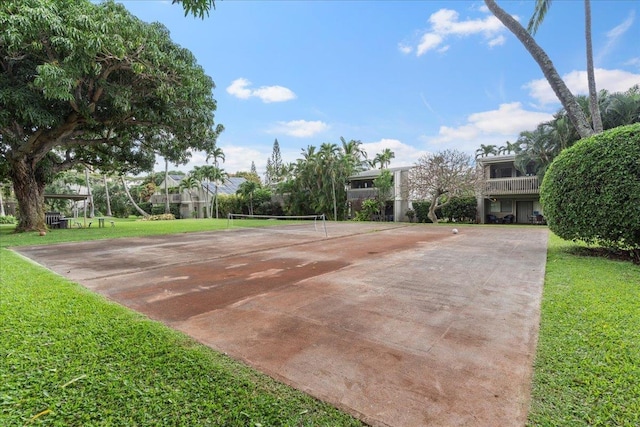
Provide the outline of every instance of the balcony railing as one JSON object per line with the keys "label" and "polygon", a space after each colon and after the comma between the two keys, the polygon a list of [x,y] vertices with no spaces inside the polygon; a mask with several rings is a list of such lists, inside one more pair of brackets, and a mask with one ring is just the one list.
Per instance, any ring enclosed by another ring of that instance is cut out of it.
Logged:
{"label": "balcony railing", "polygon": [[489,196],[492,195],[527,194],[539,194],[539,181],[537,176],[528,176],[524,177],[502,178],[490,179],[486,181],[485,190],[485,195]]}
{"label": "balcony railing", "polygon": [[[190,201],[189,200],[187,195],[184,195],[184,199],[182,194],[169,194],[169,203],[180,203],[184,200],[186,202]],[[165,195],[163,194],[157,195],[159,194],[156,194],[151,196],[150,201],[153,204],[161,204],[165,203]]]}
{"label": "balcony railing", "polygon": [[358,189],[347,189],[347,200],[354,200],[375,198],[379,191],[375,188],[362,188]]}

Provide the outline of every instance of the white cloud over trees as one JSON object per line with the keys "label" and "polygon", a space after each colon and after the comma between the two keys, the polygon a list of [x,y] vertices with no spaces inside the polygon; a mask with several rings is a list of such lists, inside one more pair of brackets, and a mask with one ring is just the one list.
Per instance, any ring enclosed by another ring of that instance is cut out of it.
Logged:
{"label": "white cloud over trees", "polygon": [[285,87],[277,85],[269,86],[262,86],[256,89],[252,89],[249,87],[253,84],[247,79],[243,78],[238,78],[231,83],[226,89],[227,93],[240,99],[248,99],[254,97],[261,99],[264,103],[285,102],[296,98],[296,94],[291,90]]}
{"label": "white cloud over trees", "polygon": [[274,134],[282,134],[295,137],[304,138],[314,136],[330,128],[327,124],[321,121],[294,120],[286,122],[282,121],[278,123],[268,132]]}

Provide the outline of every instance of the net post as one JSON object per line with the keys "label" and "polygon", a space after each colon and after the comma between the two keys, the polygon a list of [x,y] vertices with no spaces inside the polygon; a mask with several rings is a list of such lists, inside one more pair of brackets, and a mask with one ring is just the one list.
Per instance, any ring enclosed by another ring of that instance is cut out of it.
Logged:
{"label": "net post", "polygon": [[322,220],[324,228],[325,236],[326,237],[328,237],[326,225],[326,221],[325,214],[322,214]]}

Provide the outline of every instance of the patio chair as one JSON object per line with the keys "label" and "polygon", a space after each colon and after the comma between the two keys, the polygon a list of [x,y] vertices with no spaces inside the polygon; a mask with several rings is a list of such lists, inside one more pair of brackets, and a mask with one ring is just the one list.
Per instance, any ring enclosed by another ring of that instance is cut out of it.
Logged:
{"label": "patio chair", "polygon": [[505,224],[510,224],[515,222],[515,216],[511,214],[507,215],[505,215],[502,219],[502,223]]}
{"label": "patio chair", "polygon": [[498,219],[495,215],[491,214],[488,214],[487,216],[487,220],[486,222],[490,224],[495,224],[499,223]]}

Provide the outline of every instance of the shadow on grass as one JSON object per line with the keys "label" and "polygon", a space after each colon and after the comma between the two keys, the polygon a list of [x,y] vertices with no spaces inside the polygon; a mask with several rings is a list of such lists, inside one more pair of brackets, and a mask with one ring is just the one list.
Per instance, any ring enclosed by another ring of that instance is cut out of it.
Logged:
{"label": "shadow on grass", "polygon": [[612,260],[629,262],[640,265],[640,249],[633,249],[625,250],[602,247],[595,247],[573,246],[567,249],[567,252],[573,255],[587,257],[597,257]]}

